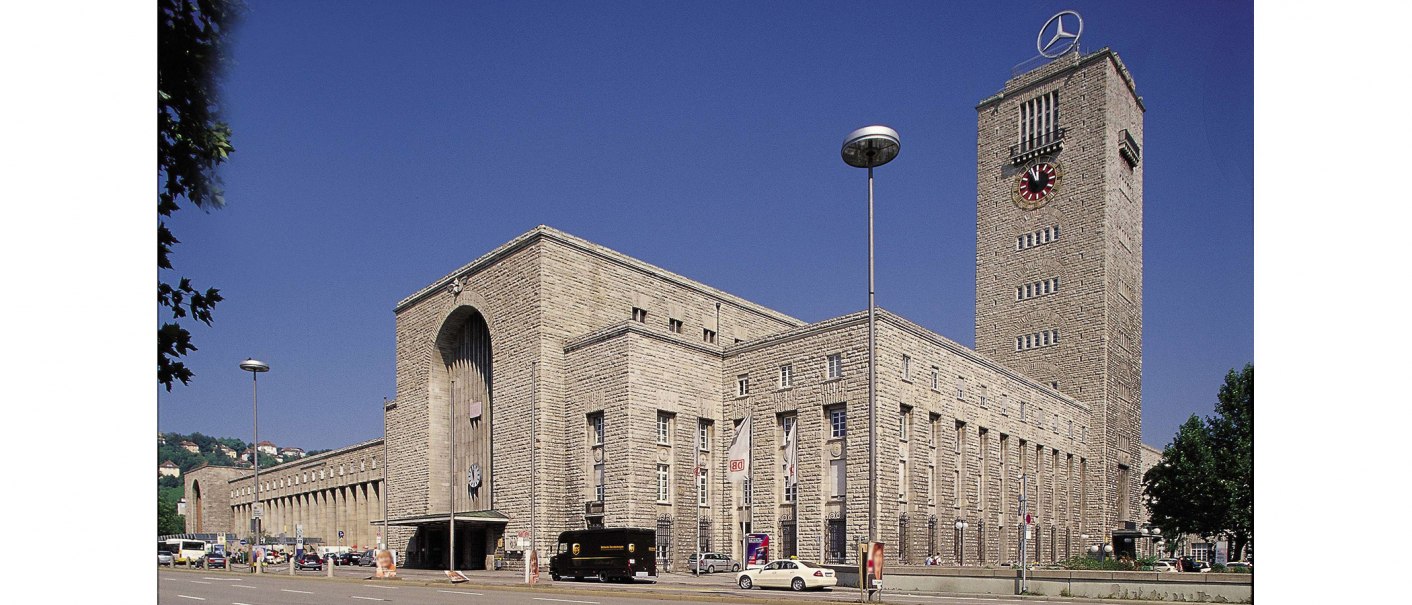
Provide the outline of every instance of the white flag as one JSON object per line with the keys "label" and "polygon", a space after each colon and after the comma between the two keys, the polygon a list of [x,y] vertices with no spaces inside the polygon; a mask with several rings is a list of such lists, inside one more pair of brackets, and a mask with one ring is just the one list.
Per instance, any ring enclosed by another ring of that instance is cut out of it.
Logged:
{"label": "white flag", "polygon": [[728,451],[728,463],[729,479],[733,482],[740,482],[746,478],[750,464],[750,440],[751,420],[748,415],[738,426]]}
{"label": "white flag", "polygon": [[797,459],[797,447],[795,433],[795,427],[798,420],[792,420],[786,424],[784,443],[784,477],[786,485],[792,486],[797,484],[797,473],[796,469]]}

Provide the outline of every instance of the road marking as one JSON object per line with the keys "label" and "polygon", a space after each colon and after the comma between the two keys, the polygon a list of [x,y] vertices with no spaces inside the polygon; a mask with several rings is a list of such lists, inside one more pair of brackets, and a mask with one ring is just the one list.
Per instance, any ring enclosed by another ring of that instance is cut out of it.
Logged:
{"label": "road marking", "polygon": [[286,589],[281,589],[281,591],[286,592],[294,593],[309,594],[313,594],[312,592],[306,591]]}
{"label": "road marking", "polygon": [[572,603],[576,603],[592,605],[599,605],[598,602],[581,601],[573,600],[569,600],[546,598],[534,598],[534,600],[548,601],[559,602]]}
{"label": "road marking", "polygon": [[376,584],[366,584],[363,586],[385,589],[394,589],[392,590],[398,589],[395,587],[378,585]]}
{"label": "road marking", "polygon": [[201,578],[206,580],[225,581],[238,581],[238,578],[229,578],[207,577]]}
{"label": "road marking", "polygon": [[237,602],[232,602],[232,604],[230,605],[249,605],[249,604]]}
{"label": "road marking", "polygon": [[478,593],[463,591],[438,590],[438,592],[453,594],[459,594],[479,596],[485,596],[481,593]]}
{"label": "road marking", "polygon": [[196,600],[206,600],[205,598],[192,596],[182,595],[176,595],[182,598],[184,598]]}
{"label": "road marking", "polygon": [[359,599],[379,601],[386,601],[386,599],[367,597],[354,595],[350,598]]}
{"label": "road marking", "polygon": [[212,583],[210,582],[206,582],[195,580],[190,580],[190,582],[199,584],[203,584],[208,585]]}
{"label": "road marking", "polygon": [[255,586],[241,585],[233,585],[235,584],[231,585],[234,587],[247,588],[252,588],[250,589],[256,588]]}

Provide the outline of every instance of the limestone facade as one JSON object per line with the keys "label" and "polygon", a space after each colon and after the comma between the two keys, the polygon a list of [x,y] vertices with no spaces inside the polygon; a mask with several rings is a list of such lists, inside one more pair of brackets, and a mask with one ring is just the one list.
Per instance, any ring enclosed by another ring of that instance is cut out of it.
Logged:
{"label": "limestone facade", "polygon": [[[853,562],[854,542],[867,536],[870,480],[876,480],[878,536],[895,561],[918,563],[930,553],[966,565],[1017,560],[1022,513],[1032,518],[1031,559],[1050,562],[1082,552],[1080,534],[1107,535],[1137,513],[1141,327],[1141,166],[1120,158],[1119,141],[1131,148],[1141,141],[1141,102],[1117,56],[1106,49],[1086,56],[1069,55],[1014,79],[978,107],[978,211],[976,351],[883,310],[878,315],[877,469],[869,473],[866,311],[810,324],[552,228],[539,226],[433,282],[395,305],[396,397],[385,404],[385,438],[261,471],[261,499],[275,504],[271,534],[304,520],[317,532],[346,526],[327,511],[336,504],[365,512],[337,517],[367,526],[390,523],[390,543],[410,565],[445,566],[452,540],[456,568],[478,568],[496,557],[514,566],[522,535],[551,551],[559,531],[594,525],[657,528],[659,554],[681,566],[696,547],[740,555],[746,531],[771,533],[775,556]],[[1057,89],[1066,140],[1047,159],[1063,166],[1063,182],[1047,205],[1022,211],[1010,197],[1020,166],[1012,161],[1018,103]],[[751,418],[751,490],[727,480],[726,451],[740,421]],[[234,532],[248,525],[251,492],[248,475],[227,487]],[[783,470],[785,429],[795,425],[798,485],[787,488]],[[1018,235],[1058,224],[1062,234],[1041,246],[1020,247]],[[1020,297],[1016,285],[1055,277],[1061,285],[1044,296]],[[1056,329],[1063,336],[1041,347],[1019,348],[1016,337]],[[385,475],[388,519],[378,515]]]}

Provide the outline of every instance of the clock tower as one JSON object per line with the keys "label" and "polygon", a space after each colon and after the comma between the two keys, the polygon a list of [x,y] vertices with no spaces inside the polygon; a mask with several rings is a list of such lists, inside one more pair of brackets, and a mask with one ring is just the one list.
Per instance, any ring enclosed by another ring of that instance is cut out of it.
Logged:
{"label": "clock tower", "polygon": [[1141,435],[1142,251],[1142,178],[1143,105],[1132,78],[1117,54],[1107,48],[1087,54],[1074,50],[1010,79],[1000,92],[978,103],[976,310],[975,350],[1070,396],[1089,408],[1089,425],[1077,428],[1087,449],[1086,458],[1074,464],[1083,476],[1074,493],[1083,493],[1081,532],[1104,537],[1140,515],[1141,478],[1137,461]]}

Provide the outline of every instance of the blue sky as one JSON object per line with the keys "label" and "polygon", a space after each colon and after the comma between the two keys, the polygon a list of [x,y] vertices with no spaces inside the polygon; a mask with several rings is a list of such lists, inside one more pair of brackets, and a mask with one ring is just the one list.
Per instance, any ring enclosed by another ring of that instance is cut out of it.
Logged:
{"label": "blue sky", "polygon": [[1067,7],[1083,14],[1083,48],[1111,47],[1121,55],[1145,100],[1144,442],[1161,447],[1190,414],[1210,415],[1224,372],[1253,360],[1253,42],[1251,6],[1242,3],[1030,2],[984,3],[603,3],[253,2],[238,35],[225,87],[225,108],[237,151],[223,169],[228,207],[211,213],[185,208],[170,223],[181,243],[172,255],[178,273],[223,291],[213,327],[194,327],[193,384],[158,393],[158,430],[251,438],[250,379],[236,364],[252,355],[273,366],[260,385],[260,437],[282,445],[330,449],[381,435],[380,401],[394,394],[393,304],[431,281],[538,224],[547,224],[810,322],[866,308],[866,178],[838,158],[843,135],[862,125],[885,123],[901,133],[901,156],[877,172],[877,304],[964,344],[973,344],[975,233],[975,103],[1001,89],[1014,66],[1035,56],[1035,33],[1049,16]]}

